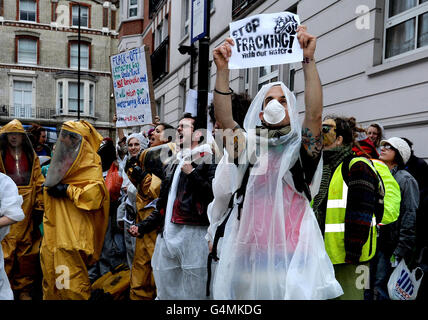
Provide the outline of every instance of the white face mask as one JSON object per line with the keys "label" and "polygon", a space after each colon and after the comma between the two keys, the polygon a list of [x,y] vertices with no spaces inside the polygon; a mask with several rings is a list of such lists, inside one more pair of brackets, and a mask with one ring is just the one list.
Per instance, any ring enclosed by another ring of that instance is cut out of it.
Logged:
{"label": "white face mask", "polygon": [[263,117],[265,122],[266,122],[273,125],[280,123],[286,116],[286,114],[284,106],[279,103],[278,100],[274,99],[268,103],[264,109]]}

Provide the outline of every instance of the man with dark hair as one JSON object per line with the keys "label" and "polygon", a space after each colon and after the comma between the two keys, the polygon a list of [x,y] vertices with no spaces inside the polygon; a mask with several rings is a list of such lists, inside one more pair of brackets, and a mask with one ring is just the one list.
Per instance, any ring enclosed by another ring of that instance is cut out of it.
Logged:
{"label": "man with dark hair", "polygon": [[129,232],[135,236],[142,236],[158,228],[162,228],[161,235],[157,237],[155,249],[152,259],[153,272],[157,289],[157,298],[162,300],[167,299],[205,299],[206,267],[206,258],[208,254],[208,246],[204,238],[208,226],[207,207],[213,198],[211,182],[214,176],[216,165],[212,163],[212,150],[208,144],[199,144],[203,133],[194,126],[196,120],[189,114],[184,114],[180,120],[176,132],[176,143],[178,152],[175,160],[170,162],[165,169],[165,177],[162,181],[159,198],[156,205],[156,209],[147,218],[137,225],[130,227]]}
{"label": "man with dark hair", "polygon": [[[313,208],[324,237],[326,250],[334,266],[336,278],[342,287],[345,294],[338,299],[349,300],[364,300],[364,290],[355,286],[358,275],[357,268],[369,271],[369,262],[374,256],[376,249],[376,224],[372,223],[375,216],[376,192],[378,185],[376,170],[367,158],[355,157],[353,153],[355,119],[350,119],[334,116],[329,116],[322,122],[323,142],[324,147],[323,154],[323,170],[321,182],[318,194],[314,197]],[[375,217],[380,221],[382,217]]]}
{"label": "man with dark hair", "polygon": [[[229,37],[213,51],[216,73],[214,96],[215,116],[225,133],[227,142],[225,148],[230,157],[223,157],[217,168],[213,189],[215,198],[210,217],[210,241],[216,242],[218,232],[224,225],[224,234],[218,257],[214,244],[210,259],[219,260],[213,279],[213,298],[218,299],[325,299],[337,297],[342,293],[339,283],[335,280],[333,267],[325,252],[324,243],[310,206],[311,191],[316,183],[312,184],[313,179],[320,171],[319,163],[322,146],[321,128],[322,106],[322,88],[315,60],[316,37],[308,33],[304,25],[297,28],[297,38],[303,51],[302,67],[305,85],[305,109],[303,125],[299,122],[294,94],[281,81],[264,84],[252,101],[241,127],[233,114],[234,105],[231,98],[229,62],[235,42]],[[302,257],[311,257],[310,261]]]}

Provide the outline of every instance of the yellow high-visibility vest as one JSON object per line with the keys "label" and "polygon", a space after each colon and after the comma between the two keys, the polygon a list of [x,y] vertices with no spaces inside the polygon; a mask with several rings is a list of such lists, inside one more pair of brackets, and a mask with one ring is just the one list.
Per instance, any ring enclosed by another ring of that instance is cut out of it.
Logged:
{"label": "yellow high-visibility vest", "polygon": [[[348,187],[344,181],[342,174],[342,162],[336,169],[330,182],[328,196],[325,225],[325,248],[333,264],[338,264],[345,263],[345,257],[346,255],[344,243],[345,227],[345,216],[347,204]],[[364,262],[369,260],[374,256],[376,249],[376,240],[377,236],[376,227],[376,221],[374,213],[372,220],[369,236],[362,249],[362,253],[359,261]],[[358,161],[362,161],[368,164],[371,169],[376,173],[376,170],[367,158],[360,157],[355,157],[349,163],[349,168]]]}

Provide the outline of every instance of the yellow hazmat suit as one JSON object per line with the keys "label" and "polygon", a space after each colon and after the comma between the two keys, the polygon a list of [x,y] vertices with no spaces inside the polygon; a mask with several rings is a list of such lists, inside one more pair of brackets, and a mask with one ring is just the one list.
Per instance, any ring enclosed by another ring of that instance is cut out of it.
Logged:
{"label": "yellow hazmat suit", "polygon": [[[131,271],[130,292],[130,300],[151,300],[156,298],[156,288],[151,265],[151,259],[154,251],[157,235],[157,231],[155,230],[141,238],[137,238],[133,263]],[[139,223],[149,216],[151,212],[155,209],[155,204],[154,200],[158,198],[160,193],[161,180],[155,174],[148,174],[143,180],[138,187],[137,208],[137,214],[136,223]],[[144,171],[144,161],[148,153],[155,148],[151,148],[143,151],[139,158],[139,165]],[[163,147],[167,147],[163,150],[175,150],[175,144],[169,143]]]}
{"label": "yellow hazmat suit", "polygon": [[[42,215],[43,205],[42,185],[44,180],[41,170],[39,159],[33,149],[32,146],[20,121],[15,119],[10,122],[0,129],[0,135],[1,152],[0,163],[0,172],[10,176],[17,186],[19,193],[23,198],[22,208],[26,217],[21,221],[10,226],[10,232],[3,240],[1,244],[4,252],[5,270],[8,275],[11,286],[14,291],[19,291],[28,295],[32,290],[37,273],[39,269],[39,251],[41,239],[41,235],[37,223],[36,215]],[[8,140],[8,136],[17,134],[21,136],[20,143],[12,145]],[[7,192],[7,190],[3,190],[0,192]],[[22,159],[24,155],[27,159]]]}
{"label": "yellow hazmat suit", "polygon": [[[43,300],[65,299],[72,300],[88,300],[91,293],[91,285],[88,275],[87,268],[98,260],[103,244],[104,238],[108,223],[109,207],[109,195],[102,174],[101,161],[97,151],[103,138],[90,123],[82,120],[78,122],[70,121],[64,123],[56,147],[46,179],[44,191],[45,212],[44,221],[44,235],[41,248],[41,263],[43,274]],[[61,197],[54,197],[49,194],[49,189],[58,183],[66,185],[65,194]],[[72,151],[67,154],[68,147]]]}

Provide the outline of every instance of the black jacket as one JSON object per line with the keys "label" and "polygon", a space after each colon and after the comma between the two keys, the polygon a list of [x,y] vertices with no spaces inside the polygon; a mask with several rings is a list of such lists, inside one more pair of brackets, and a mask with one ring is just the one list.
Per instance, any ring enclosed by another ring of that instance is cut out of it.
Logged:
{"label": "black jacket", "polygon": [[[212,181],[214,177],[217,164],[203,163],[198,164],[192,163],[194,169],[191,173],[187,175],[182,172],[180,174],[176,200],[174,204],[173,213],[171,219],[173,223],[189,225],[209,225],[207,214],[207,208],[209,204],[213,199],[212,186]],[[169,192],[171,186],[175,171],[178,165],[176,160],[165,167],[164,175],[165,179],[162,181],[159,198],[156,205],[156,209],[143,221],[137,225],[140,235],[148,233],[158,228],[160,232],[163,228]],[[211,163],[215,162],[213,156]]]}

